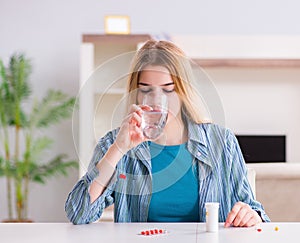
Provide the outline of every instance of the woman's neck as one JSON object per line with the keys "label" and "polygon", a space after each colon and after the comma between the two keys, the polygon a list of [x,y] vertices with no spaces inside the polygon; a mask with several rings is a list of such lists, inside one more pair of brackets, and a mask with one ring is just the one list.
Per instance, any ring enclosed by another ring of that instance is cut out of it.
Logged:
{"label": "woman's neck", "polygon": [[165,145],[176,145],[185,143],[188,139],[188,132],[186,127],[183,121],[180,116],[180,118],[173,119],[166,124],[163,134],[157,139],[153,142],[160,144]]}

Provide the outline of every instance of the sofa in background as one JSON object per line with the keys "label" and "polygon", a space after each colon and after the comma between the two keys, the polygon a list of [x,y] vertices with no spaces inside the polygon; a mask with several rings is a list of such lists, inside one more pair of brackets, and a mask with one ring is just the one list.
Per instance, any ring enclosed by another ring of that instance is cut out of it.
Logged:
{"label": "sofa in background", "polygon": [[300,163],[248,163],[247,167],[255,170],[256,176],[255,186],[256,188],[256,197],[263,205],[267,214],[273,222],[287,222],[300,221]]}

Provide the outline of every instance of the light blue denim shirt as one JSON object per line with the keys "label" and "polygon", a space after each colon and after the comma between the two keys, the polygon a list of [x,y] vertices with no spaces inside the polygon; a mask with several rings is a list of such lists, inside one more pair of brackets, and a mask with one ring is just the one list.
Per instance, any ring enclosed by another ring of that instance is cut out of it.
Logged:
{"label": "light blue denim shirt", "polygon": [[[114,218],[115,222],[146,222],[148,217],[148,209],[151,197],[152,189],[151,160],[149,148],[147,142],[142,143],[136,147],[127,152],[118,163],[116,167],[115,172],[106,188],[100,197],[92,203],[90,202],[89,189],[90,185],[93,181],[102,172],[97,169],[96,165],[113,143],[118,132],[118,129],[108,132],[104,137],[100,139],[96,147],[87,172],[77,183],[69,194],[65,205],[65,209],[68,219],[75,224],[87,224],[98,220],[101,216],[104,209],[114,203]],[[255,200],[247,178],[247,172],[244,160],[236,138],[230,130],[214,124],[197,124],[187,121],[188,133],[188,137],[187,148],[193,157],[198,166],[199,200],[199,216],[200,222],[205,222],[205,202],[220,202],[219,217],[219,222],[225,222],[228,214],[236,202],[241,201],[250,205],[250,207],[259,213],[263,221],[267,222],[270,221],[261,204]]]}

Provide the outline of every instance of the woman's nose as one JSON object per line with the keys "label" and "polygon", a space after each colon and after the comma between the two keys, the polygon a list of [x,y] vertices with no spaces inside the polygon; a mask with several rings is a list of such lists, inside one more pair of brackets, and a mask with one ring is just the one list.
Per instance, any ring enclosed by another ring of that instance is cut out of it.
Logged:
{"label": "woman's nose", "polygon": [[158,87],[154,87],[152,92],[153,94],[153,96],[158,97],[156,96],[161,96],[163,92],[162,89],[163,88]]}

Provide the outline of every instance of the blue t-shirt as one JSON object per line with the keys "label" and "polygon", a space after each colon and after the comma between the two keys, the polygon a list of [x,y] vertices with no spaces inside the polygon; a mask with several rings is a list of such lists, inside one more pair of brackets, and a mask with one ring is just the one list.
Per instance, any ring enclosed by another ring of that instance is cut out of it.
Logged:
{"label": "blue t-shirt", "polygon": [[187,149],[185,144],[170,146],[164,146],[151,142],[149,142],[151,156],[152,172],[152,195],[149,208],[148,217],[148,222],[199,222],[199,189],[197,167],[193,162],[193,158]]}

